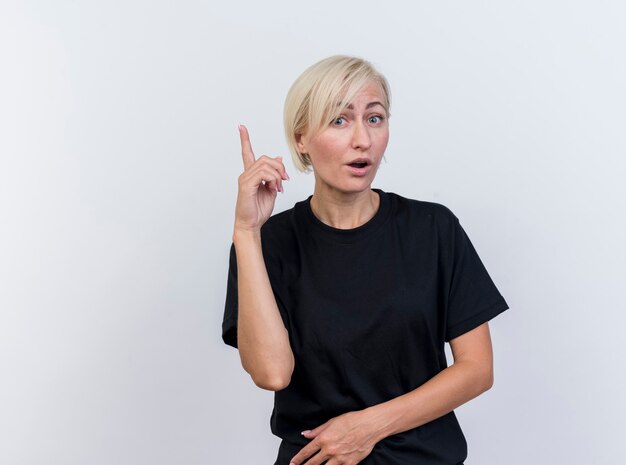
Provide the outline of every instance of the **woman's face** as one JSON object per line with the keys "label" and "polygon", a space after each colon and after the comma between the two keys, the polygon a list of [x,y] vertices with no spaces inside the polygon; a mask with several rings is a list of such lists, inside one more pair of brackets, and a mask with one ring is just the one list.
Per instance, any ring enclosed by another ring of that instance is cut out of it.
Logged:
{"label": "woman's face", "polygon": [[300,151],[309,154],[316,180],[316,189],[329,189],[344,192],[357,192],[370,188],[388,143],[389,133],[387,114],[383,105],[385,95],[377,82],[371,81],[360,90],[343,113],[327,127],[316,134],[304,134],[299,138],[298,145]]}

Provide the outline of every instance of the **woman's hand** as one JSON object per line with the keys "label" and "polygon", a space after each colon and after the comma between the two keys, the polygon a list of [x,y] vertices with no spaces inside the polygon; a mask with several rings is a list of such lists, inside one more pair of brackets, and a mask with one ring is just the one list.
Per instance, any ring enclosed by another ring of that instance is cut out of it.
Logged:
{"label": "woman's hand", "polygon": [[291,460],[290,464],[301,465],[305,460],[307,465],[319,465],[327,461],[325,465],[355,465],[369,455],[379,439],[378,433],[374,428],[372,423],[367,421],[367,411],[353,411],[333,418],[314,429],[303,433],[306,438],[313,438],[311,442],[301,449]]}
{"label": "woman's hand", "polygon": [[283,192],[282,181],[289,179],[282,161],[281,157],[272,158],[265,155],[256,160],[252,149],[248,131],[244,125],[239,126],[244,172],[238,177],[238,193],[235,216],[235,231],[242,230],[257,232],[270,216],[273,210],[278,190]]}

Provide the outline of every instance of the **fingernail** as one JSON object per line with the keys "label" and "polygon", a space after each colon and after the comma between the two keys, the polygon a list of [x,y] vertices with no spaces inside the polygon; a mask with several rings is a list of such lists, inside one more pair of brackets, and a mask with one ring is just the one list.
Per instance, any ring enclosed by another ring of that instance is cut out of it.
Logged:
{"label": "fingernail", "polygon": [[305,434],[310,432],[310,430],[306,430],[304,431],[303,432],[302,430],[301,435],[305,435]]}
{"label": "fingernail", "polygon": [[287,172],[285,172],[286,179],[290,180],[290,178]]}

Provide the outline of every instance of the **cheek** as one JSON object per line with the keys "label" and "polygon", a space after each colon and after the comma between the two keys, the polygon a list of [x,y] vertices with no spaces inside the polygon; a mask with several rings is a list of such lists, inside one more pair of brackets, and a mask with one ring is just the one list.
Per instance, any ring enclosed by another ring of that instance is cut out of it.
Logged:
{"label": "cheek", "polygon": [[346,150],[346,144],[340,140],[334,139],[332,140],[328,140],[318,146],[318,152],[323,159],[330,161],[337,159],[341,159],[343,154]]}
{"label": "cheek", "polygon": [[335,141],[321,141],[317,140],[315,144],[309,147],[311,153],[313,154],[314,164],[318,172],[327,174],[324,175],[330,175],[336,171],[337,162],[341,160],[345,150]]}
{"label": "cheek", "polygon": [[382,133],[378,140],[378,144],[377,144],[380,150],[383,151],[386,149],[388,143],[389,137],[389,133],[387,132],[383,134]]}

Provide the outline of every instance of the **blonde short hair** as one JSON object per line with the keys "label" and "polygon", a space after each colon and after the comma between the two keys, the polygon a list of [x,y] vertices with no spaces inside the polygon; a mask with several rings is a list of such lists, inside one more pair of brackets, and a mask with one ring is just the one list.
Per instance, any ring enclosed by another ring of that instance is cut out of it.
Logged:
{"label": "blonde short hair", "polygon": [[384,105],[388,118],[391,99],[389,86],[385,77],[374,68],[370,62],[360,58],[341,55],[335,55],[322,60],[307,68],[296,80],[291,87],[286,97],[284,108],[284,128],[287,141],[294,163],[298,170],[305,172],[310,171],[311,163],[307,153],[299,153],[296,137],[309,131],[316,133],[326,127],[342,113],[362,87],[373,80],[379,83],[384,95]]}

